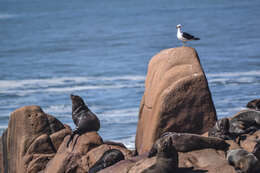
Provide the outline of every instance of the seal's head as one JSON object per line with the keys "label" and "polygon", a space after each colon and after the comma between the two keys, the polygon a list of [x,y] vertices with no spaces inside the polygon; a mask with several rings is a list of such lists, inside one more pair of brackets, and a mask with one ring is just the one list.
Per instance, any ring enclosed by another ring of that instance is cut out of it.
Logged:
{"label": "seal's head", "polygon": [[72,111],[73,111],[79,107],[84,106],[85,106],[85,104],[83,100],[80,96],[74,95],[71,94],[70,96],[72,103]]}
{"label": "seal's head", "polygon": [[219,130],[223,132],[223,133],[227,133],[229,130],[230,124],[229,123],[229,119],[227,118],[222,118],[221,120],[217,121],[217,125],[216,123],[218,130]]}

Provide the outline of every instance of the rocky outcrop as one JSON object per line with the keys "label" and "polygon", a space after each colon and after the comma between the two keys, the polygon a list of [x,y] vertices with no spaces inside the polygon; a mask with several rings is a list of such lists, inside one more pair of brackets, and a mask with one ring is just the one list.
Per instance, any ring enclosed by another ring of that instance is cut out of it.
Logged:
{"label": "rocky outcrop", "polygon": [[[133,156],[133,151],[128,150],[123,144],[111,141],[103,141],[100,135],[95,131],[87,131],[75,135],[70,143],[68,143],[72,133],[70,127],[62,123],[54,117],[45,113],[39,106],[27,106],[17,109],[11,114],[8,128],[0,139],[0,172],[7,173],[86,173],[94,165],[100,165],[100,160],[105,164],[106,153],[113,153],[116,148],[122,159],[113,159],[110,167],[104,166],[100,173],[143,173],[149,170],[158,172],[167,160],[171,162],[174,157],[174,167],[169,171],[167,164],[164,170],[170,173],[173,168],[175,173],[196,173],[200,172],[217,173],[235,173],[235,170],[226,159],[226,150],[241,149],[256,157],[258,161],[260,157],[260,117],[260,112],[256,109],[258,102],[253,100],[249,106],[251,110],[243,110],[227,121],[232,125],[227,128],[233,134],[238,132],[233,138],[221,139],[217,137],[208,137],[208,129],[214,126],[216,119],[215,109],[211,99],[211,95],[196,50],[186,47],[163,50],[152,59],[149,65],[146,83],[146,88],[141,102],[136,139],[137,156]],[[166,139],[170,141],[166,147],[170,150],[175,149],[175,155],[161,148]],[[217,123],[217,132],[222,133],[223,123]]]}
{"label": "rocky outcrop", "polygon": [[87,153],[91,150],[100,145],[103,143],[102,139],[98,134],[97,132],[90,132],[86,133],[81,135],[82,136],[75,135],[68,148],[66,145],[69,139],[69,136],[66,137],[61,145],[58,150],[56,155],[55,156],[48,164],[44,172],[47,173],[67,173],[71,172],[78,173],[83,173],[88,171],[89,167]]}
{"label": "rocky outcrop", "polygon": [[44,171],[46,173],[71,173],[69,172],[78,173],[86,173],[102,156],[105,152],[111,149],[118,149],[124,154],[125,158],[132,158],[132,152],[124,147],[120,145],[112,145],[104,144],[102,139],[97,132],[88,132],[81,135],[75,135],[68,148],[66,145],[69,139],[69,136],[66,137],[63,142],[60,146],[54,158],[49,162]]}
{"label": "rocky outcrop", "polygon": [[223,172],[232,173],[236,173],[235,169],[230,165],[228,163],[226,159],[225,158],[225,152],[223,151],[212,149],[204,149],[202,150],[197,150],[186,153],[179,153],[179,167],[183,169],[187,168],[193,167],[193,169],[188,171],[187,169],[185,170],[188,172],[199,172],[199,170],[203,172],[214,173],[225,173]]}
{"label": "rocky outcrop", "polygon": [[[26,106],[16,110],[11,114],[8,126],[8,130],[4,134],[2,140],[4,151],[3,157],[4,167],[4,172],[13,173],[19,172],[20,173],[24,173],[26,172],[31,173],[38,172],[44,169],[49,160],[55,155],[56,149],[63,139],[65,135],[70,133],[57,119],[50,115],[45,114],[39,106]],[[55,134],[58,132],[60,134]]]}
{"label": "rocky outcrop", "polygon": [[16,110],[11,114],[8,129],[3,134],[1,138],[0,150],[0,170],[4,173],[36,173],[40,172],[51,173],[67,173],[72,172],[76,173],[87,172],[90,167],[107,151],[111,149],[118,149],[123,153],[125,158],[132,158],[133,152],[127,149],[123,144],[109,141],[104,144],[102,139],[97,132],[90,132],[75,136],[68,148],[66,145],[70,137],[71,129],[68,125],[64,125],[54,117],[43,112],[43,110],[38,106],[26,106]]}
{"label": "rocky outcrop", "polygon": [[183,132],[202,134],[215,124],[216,120],[216,112],[212,100],[211,95],[206,78],[200,63],[199,58],[195,49],[188,47],[178,47],[180,48],[175,48],[164,50],[152,58],[149,64],[145,85],[145,91],[140,106],[139,118],[136,136],[136,148],[139,154],[149,151],[156,139],[158,139],[163,133],[168,131]]}

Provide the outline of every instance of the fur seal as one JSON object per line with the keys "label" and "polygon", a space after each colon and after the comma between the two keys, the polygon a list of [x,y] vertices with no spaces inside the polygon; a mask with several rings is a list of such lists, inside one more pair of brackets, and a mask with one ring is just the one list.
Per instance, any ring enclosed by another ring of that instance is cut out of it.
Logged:
{"label": "fur seal", "polygon": [[227,150],[229,146],[224,140],[216,137],[206,137],[199,135],[187,133],[165,132],[159,139],[157,139],[149,152],[148,156],[152,156],[156,154],[159,146],[161,146],[161,143],[170,139],[172,140],[172,144],[176,149],[179,152],[187,152],[195,150],[203,149],[207,148],[211,148],[223,150]]}
{"label": "fur seal", "polygon": [[227,153],[227,159],[230,165],[232,165],[235,169],[237,173],[259,173],[260,169],[260,163],[258,159],[257,159],[255,155],[243,149],[236,149],[234,150],[229,150]]}
{"label": "fur seal", "polygon": [[221,118],[223,119],[218,120],[215,125],[215,126],[210,129],[208,135],[214,137],[218,137],[222,139],[227,140],[233,139],[232,135],[229,132],[229,126],[230,128],[229,119],[227,118]]}
{"label": "fur seal", "polygon": [[96,115],[86,106],[83,100],[80,96],[72,95],[71,93],[70,97],[72,101],[72,117],[73,121],[76,126],[76,130],[75,128],[72,133],[68,142],[67,143],[67,147],[68,147],[75,134],[79,134],[80,135],[86,132],[93,131],[98,131],[100,127],[100,122]]}
{"label": "fur seal", "polygon": [[104,153],[100,159],[90,168],[88,173],[95,173],[105,168],[113,165],[118,162],[122,160],[124,160],[124,156],[122,152],[120,150],[114,149],[110,149],[112,150],[109,150],[105,152]]}
{"label": "fur seal", "polygon": [[260,140],[257,140],[253,150],[252,153],[256,156],[259,161],[260,161]]}
{"label": "fur seal", "polygon": [[[156,162],[154,165],[143,171],[140,173],[170,173],[178,169],[178,153],[174,146],[172,144],[172,140],[169,138],[167,138],[167,139],[161,142],[157,147]],[[150,155],[149,157],[151,157]]]}
{"label": "fur seal", "polygon": [[259,112],[260,108],[260,99],[255,99],[247,103],[246,107],[252,109],[258,110]]}
{"label": "fur seal", "polygon": [[249,110],[248,111],[244,111],[240,113],[234,117],[230,120],[230,125],[229,132],[234,135],[237,136],[239,136],[245,134],[252,133],[259,129],[260,127],[260,113],[259,111]]}

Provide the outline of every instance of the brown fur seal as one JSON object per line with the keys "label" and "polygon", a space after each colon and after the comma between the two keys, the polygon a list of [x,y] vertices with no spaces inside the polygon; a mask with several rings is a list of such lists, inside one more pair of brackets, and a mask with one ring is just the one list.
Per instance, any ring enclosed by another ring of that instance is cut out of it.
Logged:
{"label": "brown fur seal", "polygon": [[255,99],[249,102],[248,103],[246,106],[247,108],[254,109],[259,111],[260,109],[260,99]]}
{"label": "brown fur seal", "polygon": [[76,133],[80,135],[86,132],[93,131],[98,131],[100,127],[100,122],[96,115],[86,106],[83,100],[80,96],[72,95],[71,93],[72,107],[72,117],[73,121],[76,126],[76,128],[73,132],[68,142],[67,143],[67,147]]}
{"label": "brown fur seal", "polygon": [[241,112],[230,120],[230,125],[229,132],[234,135],[239,136],[245,134],[254,132],[260,128],[260,113],[259,111],[249,110],[250,111],[245,111]]}
{"label": "brown fur seal", "polygon": [[120,150],[114,149],[110,149],[112,150],[109,150],[105,152],[104,153],[100,159],[90,168],[88,173],[95,173],[105,168],[113,165],[118,162],[122,160],[124,160],[124,156],[122,152]]}
{"label": "brown fur seal", "polygon": [[229,146],[229,144],[228,144],[222,139],[214,137],[206,137],[199,135],[187,133],[165,132],[167,133],[163,134],[161,138],[157,139],[149,153],[149,156],[152,156],[156,154],[158,146],[160,146],[166,139],[166,141],[170,139],[172,140],[172,144],[176,149],[179,152],[187,152],[195,150],[203,149],[207,148],[211,148],[223,150],[227,150],[227,149]]}
{"label": "brown fur seal", "polygon": [[174,146],[172,144],[172,140],[169,138],[167,138],[167,140],[162,141],[157,147],[156,164],[141,172],[142,173],[171,173],[175,171],[173,170],[177,170],[178,166],[178,153]]}
{"label": "brown fur seal", "polygon": [[233,166],[237,172],[238,173],[259,173],[260,171],[260,163],[258,159],[257,159],[255,155],[245,150],[241,149],[236,149],[234,150],[229,150],[227,153],[227,159],[229,163],[229,164]]}
{"label": "brown fur seal", "polygon": [[230,127],[229,123],[229,119],[227,118],[223,118],[219,120],[218,120],[215,125],[216,126],[212,127],[209,131],[209,134],[208,135],[212,137],[218,137],[222,139],[227,140],[234,139],[234,138],[229,132],[229,127]]}

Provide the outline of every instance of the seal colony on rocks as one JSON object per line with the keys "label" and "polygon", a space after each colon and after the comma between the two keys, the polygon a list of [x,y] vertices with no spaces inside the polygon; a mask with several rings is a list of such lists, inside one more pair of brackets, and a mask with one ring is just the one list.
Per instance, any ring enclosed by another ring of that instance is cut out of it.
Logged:
{"label": "seal colony on rocks", "polygon": [[93,131],[98,131],[100,128],[100,122],[96,115],[86,106],[83,100],[80,96],[74,95],[71,94],[70,96],[72,103],[72,117],[73,121],[76,126],[76,129],[74,129],[67,143],[67,147],[68,147],[75,134],[79,134],[80,135],[86,132]]}
{"label": "seal colony on rocks", "polygon": [[109,150],[105,152],[104,153],[100,159],[90,168],[88,173],[96,173],[101,170],[108,167],[113,165],[118,162],[122,160],[124,160],[124,156],[122,152],[120,150],[114,149],[110,149],[112,150]]}
{"label": "seal colony on rocks", "polygon": [[230,140],[230,139],[234,140],[242,135],[250,133],[253,133],[259,129],[260,129],[260,113],[259,111],[251,110],[247,110],[245,111],[239,112],[237,115],[230,120],[227,118],[223,118],[217,121],[214,127],[212,127],[209,131],[209,136],[212,136],[221,138],[225,140]]}

